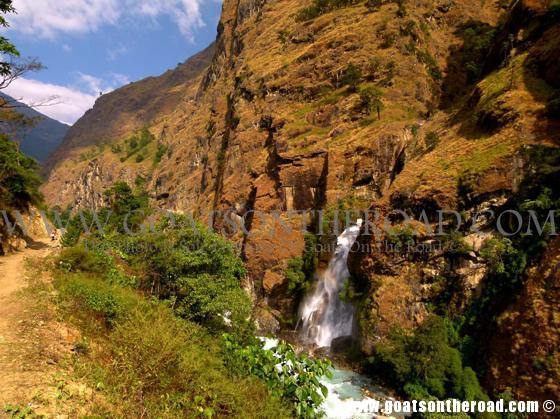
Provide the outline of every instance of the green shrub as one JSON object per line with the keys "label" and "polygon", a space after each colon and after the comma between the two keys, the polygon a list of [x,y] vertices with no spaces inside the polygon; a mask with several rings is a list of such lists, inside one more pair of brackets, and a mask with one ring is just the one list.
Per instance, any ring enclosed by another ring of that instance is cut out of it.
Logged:
{"label": "green shrub", "polygon": [[399,389],[409,397],[414,398],[426,399],[432,397],[439,399],[453,397],[465,400],[487,400],[487,396],[483,392],[472,369],[463,367],[460,352],[453,347],[457,342],[457,334],[449,322],[433,314],[412,334],[396,331],[392,333],[387,342],[377,345],[376,353],[369,361],[373,372],[381,374],[397,385]]}
{"label": "green shrub", "polygon": [[431,131],[426,134],[425,141],[426,146],[428,151],[432,151],[439,145],[440,141],[439,135],[435,132]]}
{"label": "green shrub", "polygon": [[350,63],[345,70],[342,79],[342,83],[348,86],[349,91],[356,92],[362,77],[362,73],[359,67],[354,64]]}
{"label": "green shrub", "polygon": [[245,274],[243,263],[236,254],[231,244],[224,238],[208,230],[203,226],[183,217],[177,216],[174,223],[166,219],[156,226],[155,232],[146,232],[133,237],[126,236],[121,238],[117,244],[121,252],[125,253],[130,263],[145,273],[140,283],[141,288],[152,293],[162,299],[171,299],[175,301],[175,309],[180,316],[214,327],[224,327],[224,315],[236,325],[245,325],[250,313],[251,304],[240,283]]}
{"label": "green shrub", "polygon": [[[270,394],[264,382],[252,377],[233,377],[225,367],[219,341],[194,324],[175,317],[171,309],[160,303],[147,301],[132,291],[109,285],[103,281],[82,275],[66,275],[59,276],[55,284],[59,292],[60,306],[64,314],[75,321],[87,341],[92,343],[87,351],[78,354],[73,369],[100,392],[103,399],[110,401],[115,410],[107,416],[188,417],[290,417],[290,409],[275,396]],[[99,408],[108,409],[104,401]]]}
{"label": "green shrub", "polygon": [[463,49],[463,59],[464,67],[467,72],[467,81],[470,85],[479,79],[482,72],[482,66],[490,49],[493,45],[496,32],[495,28],[485,23],[473,22],[467,25],[460,34],[464,40]]}
{"label": "green shrub", "polygon": [[164,144],[159,143],[157,147],[156,153],[154,157],[154,164],[156,164],[160,163],[163,157],[167,152],[168,151],[168,147]]}
{"label": "green shrub", "polygon": [[379,120],[381,115],[381,110],[383,107],[383,102],[381,101],[382,93],[379,89],[369,86],[360,90],[360,109],[365,110],[369,114],[373,109],[377,110],[378,116]]}
{"label": "green shrub", "polygon": [[416,242],[416,233],[413,227],[409,225],[402,226],[395,226],[391,227],[387,233],[387,242],[391,244],[394,249],[406,250],[410,246],[414,246]]}
{"label": "green shrub", "polygon": [[[77,244],[82,234],[90,231],[96,227],[93,213],[89,211],[81,211],[69,219],[65,224],[65,229],[61,239],[61,245],[64,247],[71,247]],[[67,216],[71,216],[69,212]]]}
{"label": "green shrub", "polygon": [[100,274],[106,273],[109,268],[110,263],[106,254],[101,252],[94,252],[86,249],[82,246],[77,246],[63,249],[58,258],[58,263],[60,267],[69,272],[86,272]]}
{"label": "green shrub", "polygon": [[38,174],[38,165],[36,161],[20,152],[17,143],[11,140],[4,134],[0,134],[0,205],[2,205],[2,209],[25,209],[30,205],[41,205],[43,197],[39,191],[41,180]]}
{"label": "green shrub", "polygon": [[129,308],[134,304],[135,300],[129,295],[118,288],[98,279],[93,279],[86,274],[67,274],[63,275],[59,274],[59,278],[56,282],[57,287],[61,304],[68,312],[76,314],[80,313],[90,315],[105,325],[112,326],[120,319],[127,315]]}
{"label": "green shrub", "polygon": [[306,276],[303,270],[303,261],[301,257],[297,257],[289,260],[288,262],[286,270],[284,271],[284,275],[287,281],[288,285],[288,291],[291,292],[298,290],[299,291],[306,289]]}
{"label": "green shrub", "polygon": [[318,416],[316,411],[327,395],[327,388],[318,381],[323,376],[331,377],[332,364],[328,361],[324,361],[310,358],[305,355],[298,356],[291,345],[280,341],[277,347],[267,350],[263,349],[263,342],[254,341],[247,345],[240,344],[235,337],[225,334],[223,338],[227,365],[230,371],[234,371],[240,376],[252,375],[260,378],[267,384],[272,393],[291,403],[297,417],[308,418],[314,418]]}
{"label": "green shrub", "polygon": [[439,81],[443,79],[443,75],[435,58],[431,55],[429,51],[417,51],[417,56],[419,61],[425,65],[428,73],[434,80]]}

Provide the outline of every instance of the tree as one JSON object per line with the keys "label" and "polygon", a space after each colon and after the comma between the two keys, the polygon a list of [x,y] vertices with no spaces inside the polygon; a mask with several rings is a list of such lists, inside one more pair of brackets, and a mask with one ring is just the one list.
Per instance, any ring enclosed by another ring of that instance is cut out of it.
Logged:
{"label": "tree", "polygon": [[[19,58],[20,54],[15,45],[10,42],[6,37],[0,35],[0,52],[4,58],[6,56],[12,57],[15,56]],[[12,5],[12,0],[0,0],[0,26],[5,28],[10,27],[4,15],[8,13],[13,13],[15,10]],[[10,64],[8,62],[0,61],[0,75],[5,76],[9,74],[11,70]]]}
{"label": "tree", "polygon": [[0,204],[4,208],[26,209],[29,204],[40,204],[42,200],[42,196],[38,190],[41,180],[37,172],[38,166],[35,160],[19,152],[17,144],[9,140],[6,135],[0,135]]}
{"label": "tree", "polygon": [[342,80],[343,84],[348,85],[348,90],[352,92],[356,92],[358,90],[358,86],[362,76],[361,70],[354,64],[350,63],[347,67],[344,73]]}
{"label": "tree", "polygon": [[426,134],[425,142],[427,147],[428,152],[429,151],[433,151],[437,146],[440,142],[440,140],[439,135],[435,132],[431,131]]}
{"label": "tree", "polygon": [[360,91],[360,107],[368,113],[375,109],[376,109],[379,121],[381,118],[381,109],[383,108],[383,104],[381,100],[382,95],[381,91],[374,87],[370,86],[365,88]]}
{"label": "tree", "polygon": [[[12,42],[4,36],[0,36],[0,91],[11,85],[14,81],[28,73],[40,71],[46,68],[35,58],[22,58],[20,52]],[[12,0],[0,0],[0,28],[8,28],[9,24],[6,18],[6,14],[16,12],[12,4]],[[5,97],[0,97],[0,109],[10,109],[23,106],[18,104],[16,100],[12,100]],[[49,105],[53,104],[57,97],[49,97],[39,103],[30,105],[31,107]]]}

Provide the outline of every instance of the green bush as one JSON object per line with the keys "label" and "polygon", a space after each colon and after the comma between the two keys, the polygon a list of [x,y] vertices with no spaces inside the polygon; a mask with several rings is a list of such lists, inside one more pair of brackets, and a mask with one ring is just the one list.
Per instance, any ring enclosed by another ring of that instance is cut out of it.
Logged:
{"label": "green bush", "polygon": [[242,344],[234,337],[225,333],[223,337],[227,368],[240,376],[252,375],[259,378],[267,384],[272,393],[293,404],[295,414],[299,417],[306,418],[314,418],[318,416],[317,410],[327,395],[327,388],[318,381],[323,376],[331,377],[332,364],[328,361],[324,361],[310,358],[305,355],[298,356],[291,345],[281,342],[275,348],[268,350],[263,349],[263,343],[256,340],[246,345]]}
{"label": "green bush", "polygon": [[360,82],[362,77],[362,73],[359,67],[351,63],[350,63],[345,70],[342,79],[342,83],[348,86],[349,91],[354,92],[358,91],[358,86]]}
{"label": "green bush", "polygon": [[453,397],[465,400],[488,400],[472,369],[463,367],[460,352],[454,347],[458,342],[458,337],[456,332],[448,321],[432,314],[412,335],[397,331],[393,332],[387,342],[377,345],[376,353],[369,361],[372,372],[381,374],[397,385],[400,390],[409,397],[425,399],[432,397],[439,399]]}
{"label": "green bush", "polygon": [[426,66],[428,74],[436,81],[443,79],[443,75],[435,58],[431,55],[429,51],[416,51],[418,60]]}
{"label": "green bush", "polygon": [[307,283],[306,282],[306,276],[303,270],[303,261],[301,257],[297,257],[289,260],[288,262],[286,270],[284,271],[284,275],[287,281],[288,285],[288,292],[299,291],[305,291]]}
{"label": "green bush", "polygon": [[2,205],[2,209],[25,209],[30,205],[41,205],[43,197],[39,191],[41,180],[38,174],[38,165],[36,161],[20,152],[17,144],[9,139],[6,135],[0,133],[0,205]]}
{"label": "green bush", "polygon": [[134,304],[135,300],[132,296],[123,291],[119,288],[111,285],[101,280],[93,278],[86,274],[58,274],[59,278],[55,283],[58,291],[61,306],[71,313],[88,313],[103,324],[108,326],[112,326],[120,319],[127,315],[129,308]]}
{"label": "green bush", "polygon": [[77,246],[63,249],[58,258],[58,262],[60,267],[69,272],[86,272],[100,274],[106,273],[109,268],[110,263],[106,254],[102,252],[94,252],[86,249],[82,246]]}
{"label": "green bush", "polygon": [[181,317],[197,321],[211,327],[224,327],[224,323],[232,322],[234,326],[246,325],[246,320],[250,314],[251,305],[248,297],[241,287],[241,280],[245,274],[244,266],[231,244],[227,240],[186,218],[177,216],[174,223],[167,219],[158,224],[154,232],[145,232],[133,237],[124,236],[117,239],[115,245],[126,257],[129,263],[144,274],[140,279],[140,287],[160,298],[173,300],[176,311]]}
{"label": "green bush", "polygon": [[431,131],[426,134],[425,141],[426,146],[428,151],[432,151],[439,145],[440,141],[439,135],[435,132]]}
{"label": "green bush", "polygon": [[156,164],[160,163],[163,157],[167,152],[168,151],[168,147],[164,144],[159,143],[157,147],[156,153],[154,157],[154,164]]}
{"label": "green bush", "polygon": [[[111,405],[115,411],[107,412],[108,417],[140,416],[155,417],[289,417],[291,410],[275,396],[270,394],[264,382],[252,377],[233,377],[225,367],[219,341],[195,324],[176,318],[171,310],[161,303],[147,301],[132,291],[110,285],[103,281],[80,274],[59,275],[55,285],[59,292],[60,306],[64,314],[75,321],[87,341],[95,343],[89,349],[76,355],[74,368],[81,377],[91,383]],[[98,408],[107,411],[107,404],[103,402]]]}
{"label": "green bush", "polygon": [[463,58],[464,67],[467,71],[467,81],[470,85],[479,79],[482,71],[482,66],[490,49],[493,44],[496,32],[495,28],[487,24],[478,22],[472,22],[465,27],[460,34],[464,40],[463,49]]}
{"label": "green bush", "polygon": [[381,101],[382,93],[380,90],[372,86],[368,86],[360,90],[360,109],[365,110],[369,114],[373,109],[377,110],[379,120],[383,106],[383,102]]}

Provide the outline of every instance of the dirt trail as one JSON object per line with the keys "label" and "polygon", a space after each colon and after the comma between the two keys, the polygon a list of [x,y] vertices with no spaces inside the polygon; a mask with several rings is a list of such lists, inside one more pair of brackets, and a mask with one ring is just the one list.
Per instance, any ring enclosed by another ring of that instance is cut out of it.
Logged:
{"label": "dirt trail", "polygon": [[61,391],[68,377],[70,353],[75,336],[71,330],[56,320],[56,311],[52,304],[52,289],[48,281],[48,275],[40,265],[45,257],[54,251],[49,239],[34,243],[23,251],[0,258],[0,417],[9,417],[24,413],[44,414],[49,417],[60,413]]}
{"label": "dirt trail", "polygon": [[16,320],[22,309],[15,294],[18,291],[24,288],[27,284],[25,276],[25,260],[29,257],[45,257],[53,248],[45,241],[39,242],[23,251],[0,258],[0,344],[4,343],[7,337],[11,335],[14,329],[14,320]]}

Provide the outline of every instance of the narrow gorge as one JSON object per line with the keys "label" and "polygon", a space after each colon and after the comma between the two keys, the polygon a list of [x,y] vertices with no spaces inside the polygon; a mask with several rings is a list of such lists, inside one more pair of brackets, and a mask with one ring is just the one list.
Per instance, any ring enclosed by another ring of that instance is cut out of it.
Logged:
{"label": "narrow gorge", "polygon": [[[133,82],[102,96],[72,127],[42,168],[44,201],[13,209],[46,208],[52,223],[59,213],[61,248],[53,273],[63,312],[82,326],[92,319],[72,318],[82,307],[97,323],[81,330],[95,344],[76,350],[105,360],[103,379],[120,407],[116,414],[149,412],[148,417],[317,417],[323,413],[332,418],[373,417],[366,410],[376,401],[560,401],[560,287],[558,223],[560,167],[560,3],[555,0],[347,0],[224,0],[214,43],[162,75]],[[136,344],[151,361],[171,359],[163,380],[151,375],[141,356],[132,354]],[[207,349],[208,370],[190,357]],[[158,349],[156,334],[149,334],[150,324],[170,342]],[[119,361],[146,375],[125,377]],[[472,417],[510,418],[505,412],[480,412]],[[132,385],[129,393],[110,379],[118,376]],[[1,227],[2,249],[15,246]],[[141,325],[146,341],[133,329],[131,319]],[[413,417],[430,418],[430,413],[416,411]],[[184,372],[191,361],[195,374]],[[131,352],[114,350],[120,343]]]}

